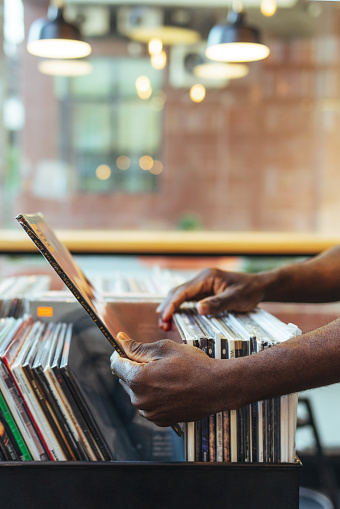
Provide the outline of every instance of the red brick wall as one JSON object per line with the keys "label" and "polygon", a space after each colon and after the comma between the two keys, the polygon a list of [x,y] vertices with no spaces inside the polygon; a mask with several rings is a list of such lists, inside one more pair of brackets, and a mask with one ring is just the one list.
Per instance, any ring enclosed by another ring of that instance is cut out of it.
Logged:
{"label": "red brick wall", "polygon": [[[31,212],[41,209],[56,228],[97,228],[175,229],[186,214],[196,216],[202,228],[214,230],[257,230],[337,232],[340,228],[337,218],[340,212],[339,188],[340,182],[340,144],[338,140],[340,124],[340,50],[335,57],[327,51],[327,44],[340,45],[336,10],[328,6],[323,15],[331,32],[321,36],[323,19],[318,20],[314,39],[270,40],[272,52],[267,61],[251,64],[249,76],[232,81],[223,90],[208,89],[205,100],[198,105],[190,101],[188,89],[174,89],[168,84],[166,88],[167,98],[163,118],[163,155],[164,171],[159,177],[160,184],[158,192],[133,195],[118,193],[103,195],[75,193],[61,201],[36,199],[32,193],[31,183],[37,163],[44,158],[53,159],[56,155],[58,124],[58,112],[51,79],[39,75],[36,69],[36,58],[23,53],[23,90],[27,120],[22,139],[22,163],[27,172],[22,180],[22,188],[13,207],[17,211]],[[121,45],[103,44],[95,49],[97,53],[115,54],[123,49]],[[31,5],[26,11],[27,24],[40,14]]]}

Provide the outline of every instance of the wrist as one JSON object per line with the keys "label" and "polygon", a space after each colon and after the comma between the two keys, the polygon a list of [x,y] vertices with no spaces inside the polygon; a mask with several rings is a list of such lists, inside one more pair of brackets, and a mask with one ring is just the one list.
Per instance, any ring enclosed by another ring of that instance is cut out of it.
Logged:
{"label": "wrist", "polygon": [[280,299],[280,293],[282,288],[286,286],[287,278],[288,274],[286,272],[283,267],[283,269],[276,269],[268,271],[261,272],[257,274],[259,286],[262,288],[263,296],[263,301],[275,301]]}
{"label": "wrist", "polygon": [[248,386],[248,390],[244,390],[244,384],[245,372],[243,368],[242,361],[244,359],[238,358],[240,359],[216,360],[215,363],[215,393],[217,396],[214,402],[215,406],[214,413],[229,409],[236,409],[241,407],[248,402],[249,390],[249,385]]}

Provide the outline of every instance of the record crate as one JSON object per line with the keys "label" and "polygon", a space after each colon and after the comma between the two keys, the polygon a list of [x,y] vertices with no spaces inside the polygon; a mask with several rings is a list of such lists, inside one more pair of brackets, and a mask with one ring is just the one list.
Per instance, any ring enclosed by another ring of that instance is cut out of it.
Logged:
{"label": "record crate", "polygon": [[[179,449],[184,447],[184,441],[169,428],[169,433],[175,437],[177,448],[172,460],[136,461],[83,462],[79,461],[57,462],[0,462],[1,509],[31,508],[38,509],[75,509],[100,509],[112,506],[116,509],[172,509],[176,507],[190,509],[274,509],[299,509],[299,481],[301,464],[298,459],[293,463],[205,463],[185,462]],[[79,326],[80,335],[90,333],[94,345],[106,343],[112,348],[82,308],[73,298],[59,295],[44,294],[40,300],[31,301],[29,311],[36,320],[71,322]],[[159,302],[151,298],[130,298],[111,298],[109,302],[130,336],[141,341],[164,339],[165,333],[158,328],[155,310]],[[171,331],[166,337],[181,343],[178,331]]]}

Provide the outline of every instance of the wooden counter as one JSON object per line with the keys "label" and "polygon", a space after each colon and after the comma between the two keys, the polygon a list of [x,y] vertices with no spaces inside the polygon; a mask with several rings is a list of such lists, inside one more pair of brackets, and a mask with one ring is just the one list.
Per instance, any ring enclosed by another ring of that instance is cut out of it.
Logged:
{"label": "wooden counter", "polygon": [[[340,235],[325,235],[310,233],[246,232],[228,232],[208,231],[204,232],[188,231],[169,231],[163,232],[153,231],[58,230],[57,235],[73,253],[114,254],[177,254],[228,255],[308,255],[318,253],[330,247],[340,243]],[[0,253],[24,253],[35,252],[36,248],[22,230],[0,230]]]}

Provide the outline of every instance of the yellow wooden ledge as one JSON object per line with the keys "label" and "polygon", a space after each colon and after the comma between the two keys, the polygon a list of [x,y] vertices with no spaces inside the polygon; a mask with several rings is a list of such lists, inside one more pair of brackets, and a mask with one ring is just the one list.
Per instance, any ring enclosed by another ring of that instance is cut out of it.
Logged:
{"label": "yellow wooden ledge", "polygon": [[[269,255],[274,254],[288,255],[315,254],[340,243],[340,235],[331,235],[308,233],[252,232],[215,232],[168,231],[164,232],[156,231],[131,231],[81,230],[57,230],[57,236],[74,253],[114,253],[144,254],[148,253],[159,254],[208,254],[229,255],[242,254],[246,255],[257,254]],[[36,248],[23,231],[7,230],[0,230],[0,253],[36,252]]]}

